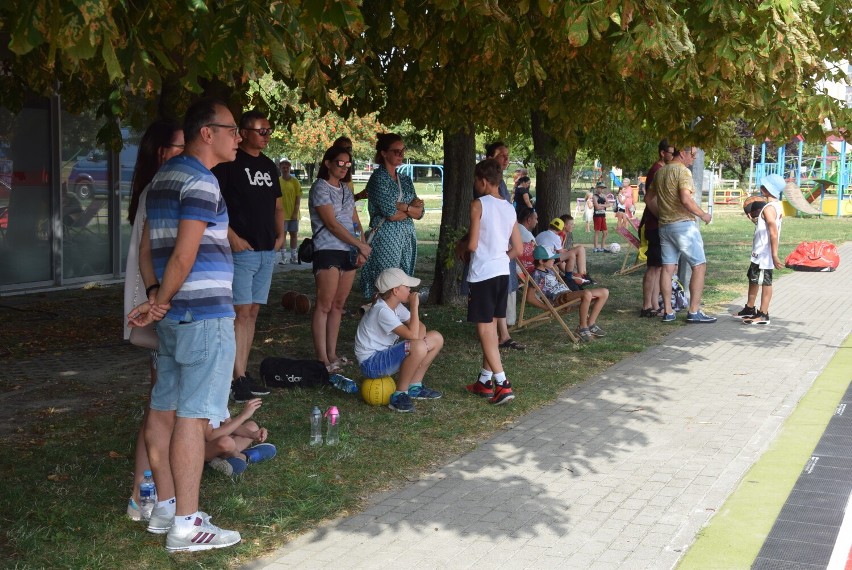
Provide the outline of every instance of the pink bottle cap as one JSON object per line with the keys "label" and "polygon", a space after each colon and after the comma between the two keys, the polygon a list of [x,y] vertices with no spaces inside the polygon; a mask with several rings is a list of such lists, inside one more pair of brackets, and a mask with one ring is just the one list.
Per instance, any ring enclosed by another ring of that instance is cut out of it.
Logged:
{"label": "pink bottle cap", "polygon": [[332,425],[336,424],[339,418],[339,409],[335,406],[331,406],[325,414],[326,417],[330,416],[330,421]]}

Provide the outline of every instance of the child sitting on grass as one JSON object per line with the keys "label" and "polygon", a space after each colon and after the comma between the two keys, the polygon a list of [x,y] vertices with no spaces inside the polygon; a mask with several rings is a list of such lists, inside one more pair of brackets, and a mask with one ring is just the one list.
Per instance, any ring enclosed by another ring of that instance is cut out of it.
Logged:
{"label": "child sitting on grass", "polygon": [[[249,463],[258,463],[273,458],[276,454],[276,446],[265,442],[268,436],[267,429],[259,427],[254,421],[249,420],[262,403],[260,397],[248,401],[241,412],[235,418],[226,418],[220,422],[210,419],[206,429],[205,459],[212,468],[229,476],[239,475],[245,471]],[[255,441],[256,445],[249,447]]]}
{"label": "child sitting on grass", "polygon": [[[606,334],[596,323],[597,318],[608,299],[609,291],[604,288],[587,289],[579,291],[572,291],[562,282],[558,279],[554,267],[554,260],[558,258],[558,254],[551,254],[545,247],[537,246],[533,253],[536,268],[531,276],[547,298],[552,303],[558,306],[575,299],[580,299],[579,318],[580,324],[578,330],[580,338],[584,341],[591,341],[595,336],[602,337]],[[547,308],[536,296],[536,290],[530,286],[527,291],[527,302],[543,309]]]}
{"label": "child sitting on grass", "polygon": [[[396,389],[390,399],[389,408],[399,412],[411,412],[415,409],[411,399],[439,399],[442,393],[423,386],[423,379],[429,367],[443,347],[444,339],[438,331],[427,331],[425,325],[420,321],[418,311],[420,295],[410,289],[420,284],[420,280],[409,276],[400,268],[388,268],[379,275],[375,283],[379,297],[362,318],[356,331],[355,352],[363,375],[368,378],[377,378],[392,375],[399,371]],[[409,309],[404,306],[405,302],[409,302]],[[405,341],[397,342],[401,337]]]}

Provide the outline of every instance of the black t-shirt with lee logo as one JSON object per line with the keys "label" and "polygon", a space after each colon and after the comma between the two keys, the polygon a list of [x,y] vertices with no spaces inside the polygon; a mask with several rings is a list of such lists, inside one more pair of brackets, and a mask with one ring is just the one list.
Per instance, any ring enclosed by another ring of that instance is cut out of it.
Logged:
{"label": "black t-shirt with lee logo", "polygon": [[239,149],[234,161],[217,165],[211,170],[217,178],[228,209],[229,225],[239,236],[248,241],[254,251],[268,251],[274,249],[277,231],[275,225],[276,202],[281,195],[278,171],[274,162],[262,153],[255,157]]}

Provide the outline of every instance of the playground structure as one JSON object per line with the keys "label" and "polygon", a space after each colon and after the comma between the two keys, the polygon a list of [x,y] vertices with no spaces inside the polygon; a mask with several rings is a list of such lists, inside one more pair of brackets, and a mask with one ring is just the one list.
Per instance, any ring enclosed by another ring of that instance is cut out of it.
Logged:
{"label": "playground structure", "polygon": [[[785,145],[778,148],[776,162],[767,162],[766,141],[761,146],[761,159],[752,170],[755,182],[769,174],[778,174],[789,182],[781,196],[785,215],[809,215],[852,216],[852,196],[849,192],[850,175],[847,157],[848,148],[845,140],[835,137],[828,137],[820,157],[803,157],[804,142],[799,136],[797,156],[786,156]],[[833,187],[837,193],[831,192]]]}

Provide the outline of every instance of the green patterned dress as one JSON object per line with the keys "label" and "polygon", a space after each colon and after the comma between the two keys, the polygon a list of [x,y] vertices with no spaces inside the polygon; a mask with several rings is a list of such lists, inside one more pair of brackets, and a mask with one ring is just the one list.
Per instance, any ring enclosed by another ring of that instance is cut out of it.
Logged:
{"label": "green patterned dress", "polygon": [[[407,274],[413,277],[417,253],[416,233],[413,220],[409,217],[399,221],[385,221],[377,231],[371,243],[372,253],[361,270],[361,286],[365,297],[371,299],[375,293],[375,280],[382,271],[388,268],[400,268]],[[377,228],[381,220],[397,212],[396,205],[398,201],[409,203],[417,197],[411,177],[398,174],[402,190],[402,199],[398,200],[400,190],[396,180],[392,179],[384,165],[380,165],[372,174],[367,184],[368,200],[368,211],[370,215],[370,228]]]}

